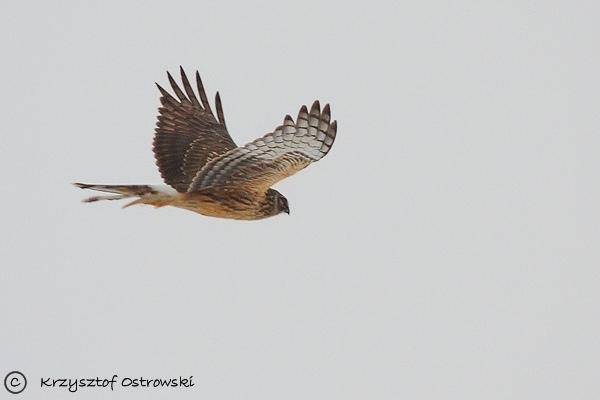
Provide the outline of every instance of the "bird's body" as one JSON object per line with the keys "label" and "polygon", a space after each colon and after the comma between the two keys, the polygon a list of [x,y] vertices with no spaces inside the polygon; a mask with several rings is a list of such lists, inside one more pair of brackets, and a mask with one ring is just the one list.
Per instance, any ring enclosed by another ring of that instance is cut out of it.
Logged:
{"label": "bird's body", "polygon": [[194,192],[179,193],[168,187],[145,185],[100,185],[76,183],[75,185],[83,189],[88,189],[115,194],[110,196],[96,196],[85,199],[84,202],[93,202],[101,200],[118,200],[130,198],[136,198],[123,207],[139,204],[151,205],[157,207],[171,206],[188,210],[207,216],[241,220],[256,220],[279,214],[282,207],[287,209],[287,204],[279,204],[286,199],[281,200],[279,192],[272,189],[263,194],[259,194],[233,188],[206,189]]}
{"label": "bird's body", "polygon": [[217,118],[212,114],[199,74],[195,75],[201,102],[197,98],[182,68],[181,75],[185,94],[168,73],[169,80],[178,100],[157,85],[162,94],[153,149],[158,167],[164,180],[171,187],[162,187],[147,185],[98,185],[75,183],[77,187],[110,193],[112,195],[91,197],[83,201],[135,199],[126,205],[147,204],[157,207],[172,206],[185,209],[208,216],[244,220],[254,220],[266,218],[284,212],[289,213],[287,198],[270,186],[302,169],[325,156],[335,140],[337,121],[330,122],[330,112],[327,104],[321,112],[319,102],[315,101],[309,112],[305,106],[301,107],[296,123],[289,115],[285,117],[284,123],[272,132],[241,147],[236,146],[226,129],[220,97],[216,95]]}
{"label": "bird's body", "polygon": [[221,191],[207,190],[196,192],[182,194],[177,197],[175,201],[175,206],[199,213],[206,216],[244,220],[252,220],[261,219],[276,215],[281,212],[275,191],[270,189],[272,191],[259,195],[237,190],[225,190]]}

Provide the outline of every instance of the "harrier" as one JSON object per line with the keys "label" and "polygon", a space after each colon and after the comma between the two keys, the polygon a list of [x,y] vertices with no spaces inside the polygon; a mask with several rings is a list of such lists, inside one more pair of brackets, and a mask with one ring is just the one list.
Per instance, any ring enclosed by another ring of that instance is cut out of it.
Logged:
{"label": "harrier", "polygon": [[149,185],[107,185],[74,183],[78,187],[112,194],[87,198],[83,202],[93,202],[101,200],[135,199],[123,207],[138,204],[147,204],[157,207],[172,206],[189,210],[208,216],[244,220],[258,220],[284,212],[289,214],[288,200],[271,186],[324,157],[333,145],[336,136],[337,122],[331,120],[330,106],[326,104],[321,111],[319,101],[314,102],[309,111],[306,106],[301,106],[295,122],[289,114],[275,130],[241,147],[237,146],[229,134],[225,123],[221,100],[218,91],[215,98],[216,116],[211,109],[199,73],[195,75],[199,100],[182,68],[180,68],[183,91],[167,71],[168,79],[176,98],[157,84],[161,95],[159,112],[153,144],[153,150],[158,168],[163,179],[170,187]]}

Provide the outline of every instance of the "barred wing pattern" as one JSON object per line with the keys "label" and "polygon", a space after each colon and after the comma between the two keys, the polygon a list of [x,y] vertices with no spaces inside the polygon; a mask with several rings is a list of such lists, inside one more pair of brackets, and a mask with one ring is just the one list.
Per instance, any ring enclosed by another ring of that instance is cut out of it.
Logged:
{"label": "barred wing pattern", "polygon": [[283,125],[278,127],[272,132],[242,147],[236,148],[214,159],[208,163],[197,173],[188,189],[189,192],[216,187],[231,187],[242,188],[262,193],[275,183],[299,171],[312,163],[321,159],[328,153],[335,139],[337,128],[337,121],[330,122],[331,117],[329,104],[325,106],[321,113],[319,101],[314,101],[309,114],[306,106],[301,107],[295,124],[290,116],[286,115]]}
{"label": "barred wing pattern", "polygon": [[177,98],[174,97],[157,84],[162,95],[157,124],[153,145],[156,162],[164,182],[181,192],[185,192],[188,188],[194,177],[203,166],[213,159],[237,147],[228,132],[225,123],[220,96],[217,91],[215,99],[217,119],[211,109],[199,73],[196,71],[196,81],[200,102],[196,96],[182,68],[180,67],[181,78],[185,93],[180,88],[171,75],[167,73],[170,84]]}

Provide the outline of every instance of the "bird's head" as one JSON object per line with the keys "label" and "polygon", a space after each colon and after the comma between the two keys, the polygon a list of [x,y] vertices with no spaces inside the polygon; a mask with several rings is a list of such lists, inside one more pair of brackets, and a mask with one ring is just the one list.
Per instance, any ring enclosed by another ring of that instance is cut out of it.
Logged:
{"label": "bird's head", "polygon": [[278,214],[284,212],[289,215],[290,213],[288,200],[279,192],[273,189],[269,189],[267,196],[270,197],[274,207],[275,214]]}

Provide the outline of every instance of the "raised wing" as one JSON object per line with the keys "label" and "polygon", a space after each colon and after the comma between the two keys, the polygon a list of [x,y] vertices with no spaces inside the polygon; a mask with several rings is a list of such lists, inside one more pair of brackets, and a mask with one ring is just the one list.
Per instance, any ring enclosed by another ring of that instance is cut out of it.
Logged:
{"label": "raised wing", "polygon": [[193,179],[188,191],[196,191],[211,187],[232,187],[263,192],[278,181],[290,176],[314,162],[319,160],[327,154],[334,142],[337,128],[337,121],[330,122],[330,108],[327,104],[321,113],[319,102],[315,100],[309,113],[305,105],[300,109],[296,123],[288,114],[285,118],[283,125],[278,127],[272,132],[243,146],[232,150],[209,162]]}
{"label": "raised wing", "polygon": [[181,90],[171,75],[167,73],[170,84],[177,98],[174,97],[157,84],[162,95],[157,124],[153,145],[156,163],[165,182],[180,192],[185,192],[198,171],[211,160],[237,147],[226,129],[220,96],[217,91],[215,101],[218,120],[214,115],[210,107],[199,73],[196,71],[196,80],[200,101],[197,98],[182,68],[180,67],[181,78],[185,92]]}

